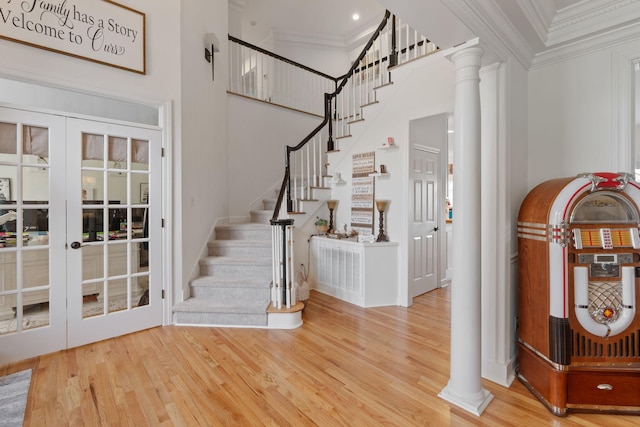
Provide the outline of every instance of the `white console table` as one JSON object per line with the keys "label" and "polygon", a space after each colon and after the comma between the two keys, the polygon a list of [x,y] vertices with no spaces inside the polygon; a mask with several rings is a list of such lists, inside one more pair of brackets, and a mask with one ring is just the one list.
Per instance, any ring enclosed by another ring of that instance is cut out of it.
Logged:
{"label": "white console table", "polygon": [[398,287],[397,279],[398,249],[398,243],[394,242],[366,243],[359,243],[351,239],[336,239],[314,236],[311,240],[311,250],[312,264],[311,271],[316,290],[362,307],[397,305]]}

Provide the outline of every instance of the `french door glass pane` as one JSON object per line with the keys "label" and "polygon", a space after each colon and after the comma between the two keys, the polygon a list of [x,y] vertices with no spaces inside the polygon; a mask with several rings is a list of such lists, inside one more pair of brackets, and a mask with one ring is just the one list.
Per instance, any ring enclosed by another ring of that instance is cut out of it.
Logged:
{"label": "french door glass pane", "polygon": [[[49,165],[49,128],[39,127],[3,122],[0,126],[0,311],[0,331],[7,330],[2,327],[4,322],[15,323],[8,330],[15,332],[50,325],[49,307],[51,284],[49,260],[50,250],[48,238],[48,211],[50,182]],[[9,309],[14,311],[8,316]]]}
{"label": "french door glass pane", "polygon": [[88,283],[83,283],[82,288],[82,317],[85,318],[96,316],[104,314],[103,302],[99,300],[99,296],[102,292],[102,286],[101,282],[90,282]]}
{"label": "french door glass pane", "polygon": [[44,291],[23,292],[23,303],[22,307],[23,319],[23,330],[33,329],[48,326],[50,321],[49,317],[49,302],[48,297]]}
{"label": "french door glass pane", "polygon": [[110,313],[125,310],[129,308],[129,301],[127,297],[129,293],[127,289],[128,287],[127,279],[115,279],[109,281],[109,300],[108,309]]}

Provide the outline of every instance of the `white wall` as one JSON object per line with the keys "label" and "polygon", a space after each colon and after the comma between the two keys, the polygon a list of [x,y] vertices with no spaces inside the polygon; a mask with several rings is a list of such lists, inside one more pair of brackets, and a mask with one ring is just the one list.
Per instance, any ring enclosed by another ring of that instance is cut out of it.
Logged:
{"label": "white wall", "polygon": [[78,114],[95,116],[124,121],[154,125],[158,125],[159,120],[157,107],[103,96],[98,96],[85,93],[19,81],[12,79],[0,79],[0,92],[2,102],[18,105],[40,108]]}
{"label": "white wall", "polygon": [[297,62],[306,66],[334,77],[339,77],[343,75],[348,71],[351,64],[348,60],[347,55],[346,48],[342,47],[323,47],[307,43],[297,43],[278,40],[277,35],[274,41],[273,52]]}
{"label": "white wall", "polygon": [[[182,207],[182,217],[177,221],[182,233],[182,244],[180,253],[173,253],[176,258],[182,257],[183,270],[180,283],[186,299],[189,291],[189,279],[199,274],[198,262],[206,246],[217,219],[226,217],[228,213],[227,186],[228,182],[227,171],[227,109],[226,94],[228,74],[228,17],[228,0],[198,0],[196,5],[193,1],[181,2],[180,21],[182,30],[180,35],[181,45],[180,56],[173,56],[172,61],[181,65],[180,74],[182,106],[179,119],[181,123],[180,138],[183,143],[180,147],[181,182],[175,182],[176,203]],[[206,33],[215,33],[221,44],[219,53],[215,53],[215,82],[212,78],[211,64],[204,60],[204,42]]]}
{"label": "white wall", "polygon": [[[617,124],[614,119],[614,112],[617,107],[613,84],[615,76],[613,72],[616,58],[615,53],[625,46],[617,46],[594,51],[535,69],[529,72],[528,161],[528,184],[529,188],[551,178],[574,176],[580,172],[618,171],[618,163],[616,145],[619,141],[612,140]],[[637,51],[640,56],[640,46],[637,39],[626,45],[637,46]]]}
{"label": "white wall", "polygon": [[503,139],[505,146],[505,175],[507,179],[504,187],[506,200],[504,217],[499,219],[504,229],[503,239],[500,243],[501,265],[503,269],[501,273],[501,279],[505,281],[504,293],[498,296],[505,305],[504,323],[504,336],[507,341],[503,361],[505,365],[516,358],[516,342],[517,331],[516,326],[518,285],[517,276],[518,271],[517,218],[521,203],[528,192],[527,181],[528,170],[527,157],[527,127],[528,102],[527,83],[528,73],[517,60],[512,60],[507,63],[506,102],[504,108],[504,132]]}
{"label": "white wall", "polygon": [[[248,217],[250,205],[274,186],[279,187],[283,178],[285,162],[285,145],[295,146],[322,122],[321,118],[228,94],[228,120],[227,127],[229,144],[228,151],[228,184],[229,218]],[[267,198],[274,198],[274,193],[270,192]]]}

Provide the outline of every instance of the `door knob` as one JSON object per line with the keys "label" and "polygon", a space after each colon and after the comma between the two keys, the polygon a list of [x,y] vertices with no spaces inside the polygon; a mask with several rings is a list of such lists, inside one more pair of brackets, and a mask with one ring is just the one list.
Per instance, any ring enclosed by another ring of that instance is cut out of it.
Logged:
{"label": "door knob", "polygon": [[75,241],[70,244],[70,245],[72,249],[78,249],[82,246],[80,242]]}
{"label": "door knob", "polygon": [[438,231],[438,227],[434,227],[433,229],[434,233],[436,231]]}

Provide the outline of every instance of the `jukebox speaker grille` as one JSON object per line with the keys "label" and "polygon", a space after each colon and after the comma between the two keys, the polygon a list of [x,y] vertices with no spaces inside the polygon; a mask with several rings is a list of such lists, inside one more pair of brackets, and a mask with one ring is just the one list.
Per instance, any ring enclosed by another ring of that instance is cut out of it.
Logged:
{"label": "jukebox speaker grille", "polygon": [[640,360],[640,330],[634,331],[625,336],[615,340],[611,340],[603,344],[600,340],[589,335],[585,335],[573,330],[571,332],[571,339],[572,357],[578,357],[586,359],[591,358],[629,358],[635,361]]}
{"label": "jukebox speaker grille", "polygon": [[590,281],[588,286],[589,298],[589,312],[592,318],[598,323],[603,324],[614,322],[619,318],[623,303],[622,294],[622,282],[596,282]]}

